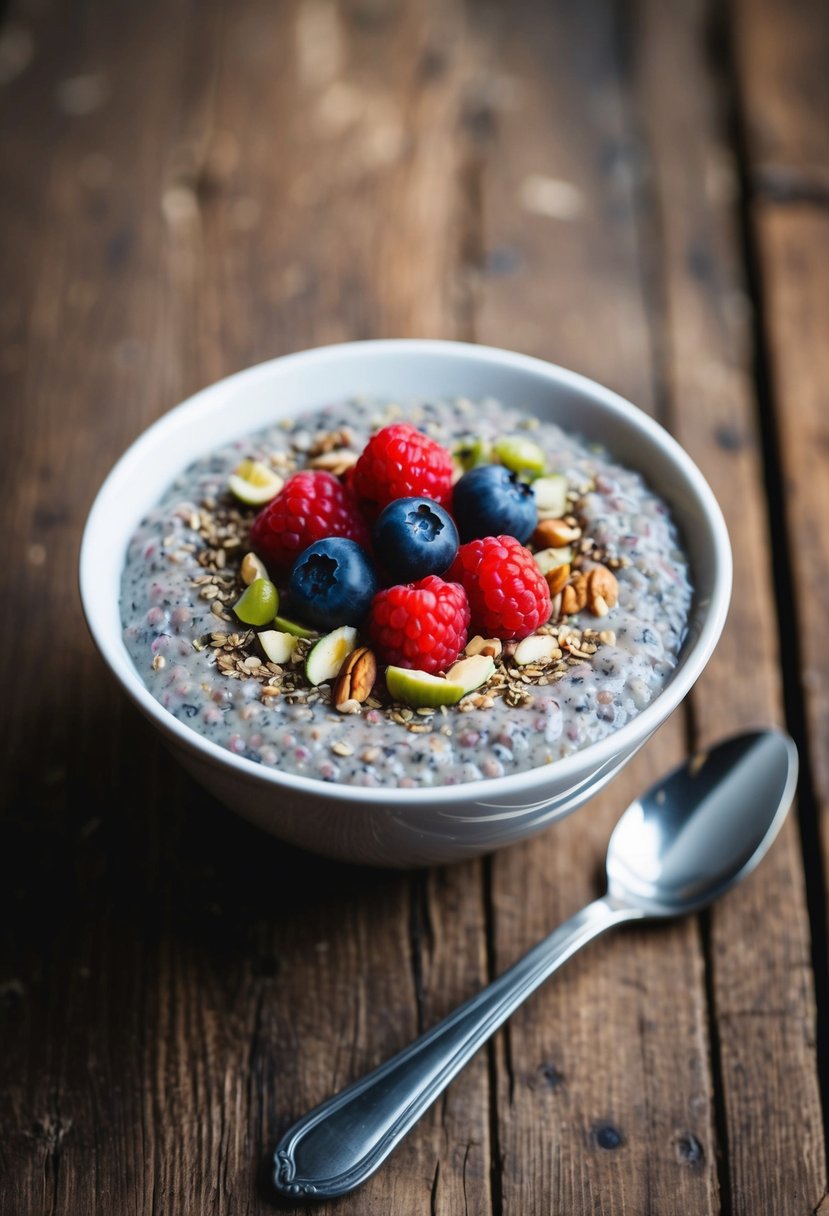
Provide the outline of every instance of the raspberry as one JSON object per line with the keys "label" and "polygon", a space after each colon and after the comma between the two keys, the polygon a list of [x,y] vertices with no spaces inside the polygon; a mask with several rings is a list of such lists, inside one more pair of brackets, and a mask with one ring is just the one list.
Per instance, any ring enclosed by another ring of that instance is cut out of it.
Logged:
{"label": "raspberry", "polygon": [[373,601],[368,624],[373,644],[381,660],[387,664],[425,671],[434,674],[444,670],[454,662],[466,644],[469,619],[469,605],[463,587],[430,574],[419,582],[393,586],[378,593]]}
{"label": "raspberry", "polygon": [[330,473],[317,470],[303,470],[291,476],[280,491],[257,515],[251,527],[251,545],[274,572],[286,572],[301,552],[318,540],[334,537],[346,537],[364,546],[368,545],[368,534],[352,494]]}
{"label": "raspberry", "polygon": [[472,626],[475,631],[487,636],[505,639],[520,639],[529,635],[548,620],[551,612],[551,600],[548,586],[530,552],[513,537],[503,535],[473,540],[460,547],[457,557],[445,576],[461,583],[465,589],[470,603]]}
{"label": "raspberry", "polygon": [[370,439],[354,467],[352,484],[361,505],[373,519],[384,506],[396,499],[407,497],[426,497],[443,505],[447,504],[451,496],[454,467],[451,455],[436,442],[407,423],[398,423],[383,428]]}

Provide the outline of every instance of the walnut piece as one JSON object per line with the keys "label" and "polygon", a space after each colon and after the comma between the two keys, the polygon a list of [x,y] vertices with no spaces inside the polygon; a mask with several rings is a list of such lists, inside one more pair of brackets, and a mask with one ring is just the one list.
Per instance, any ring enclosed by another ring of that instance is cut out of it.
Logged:
{"label": "walnut piece", "polygon": [[589,570],[586,576],[587,598],[587,608],[590,613],[603,618],[618,601],[618,581],[612,572],[605,566],[597,565]]}
{"label": "walnut piece", "polygon": [[563,589],[561,593],[561,613],[566,616],[573,615],[586,607],[588,598],[587,583],[587,577],[582,571],[577,571]]}

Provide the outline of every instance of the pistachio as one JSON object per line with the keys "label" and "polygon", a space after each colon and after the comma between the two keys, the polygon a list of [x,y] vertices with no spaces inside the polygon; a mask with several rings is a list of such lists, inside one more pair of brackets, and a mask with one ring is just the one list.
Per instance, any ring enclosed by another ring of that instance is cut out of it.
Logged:
{"label": "pistachio", "polygon": [[446,671],[446,679],[451,683],[462,684],[467,692],[474,690],[487,682],[495,672],[495,663],[491,656],[480,653],[457,661]]}
{"label": "pistachio", "polygon": [[371,692],[377,677],[377,664],[374,654],[366,647],[358,647],[347,655],[341,666],[332,690],[332,700],[335,708],[341,712],[355,712],[352,706],[353,702],[362,703],[367,699]]}
{"label": "pistachio", "polygon": [[559,548],[572,543],[581,537],[581,529],[576,526],[572,526],[562,519],[540,519],[532,538],[533,543],[539,548]]}

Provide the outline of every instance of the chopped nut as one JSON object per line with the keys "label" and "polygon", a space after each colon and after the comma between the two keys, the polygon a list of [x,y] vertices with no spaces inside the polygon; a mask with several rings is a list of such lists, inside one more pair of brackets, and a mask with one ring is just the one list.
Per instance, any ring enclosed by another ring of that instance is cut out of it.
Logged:
{"label": "chopped nut", "polygon": [[249,551],[243,559],[240,566],[240,575],[243,581],[246,585],[250,585],[258,579],[269,579],[269,575],[267,569],[258,557],[253,553]]}
{"label": "chopped nut", "polygon": [[331,746],[331,751],[335,754],[342,757],[348,757],[353,755],[354,749],[348,744],[342,741],[336,741]]}
{"label": "chopped nut", "polygon": [[161,654],[156,654],[152,662],[153,669],[157,671],[163,669],[166,665],[166,659]]}
{"label": "chopped nut", "polygon": [[605,616],[618,600],[618,582],[610,570],[603,566],[599,565],[590,569],[586,575],[586,606],[592,614],[601,617]]}
{"label": "chopped nut", "polygon": [[364,702],[370,694],[377,678],[377,664],[374,654],[366,647],[358,647],[347,655],[342,664],[333,687],[332,702],[340,712],[353,712],[349,710],[343,711],[342,706],[351,701]]}
{"label": "chopped nut", "polygon": [[469,656],[481,655],[495,659],[501,655],[502,649],[502,644],[499,638],[486,639],[479,635],[475,635],[466,645],[464,653]]}
{"label": "chopped nut", "polygon": [[532,538],[534,544],[539,548],[559,548],[571,544],[581,536],[581,529],[576,526],[572,526],[562,519],[543,519],[538,524]]}
{"label": "chopped nut", "polygon": [[551,597],[557,596],[563,590],[567,583],[571,572],[571,566],[568,564],[563,564],[548,571],[545,576],[546,581],[550,591]]}
{"label": "chopped nut", "polygon": [[571,545],[558,548],[547,548],[538,550],[533,554],[533,558],[541,573],[545,575],[551,570],[572,562],[574,554]]}
{"label": "chopped nut", "polygon": [[516,664],[523,666],[534,663],[544,664],[553,660],[559,650],[555,639],[550,635],[533,634],[520,641],[513,656]]}
{"label": "chopped nut", "polygon": [[613,646],[616,642],[616,633],[612,630],[603,630],[598,635],[601,642],[607,645]]}
{"label": "chopped nut", "polygon": [[354,698],[336,704],[336,708],[340,713],[347,714],[359,714],[362,710],[362,703]]}
{"label": "chopped nut", "polygon": [[572,615],[584,609],[587,604],[588,595],[586,574],[577,571],[571,578],[570,582],[564,587],[561,593],[561,611],[563,615]]}
{"label": "chopped nut", "polygon": [[313,457],[308,463],[309,467],[313,469],[327,471],[339,477],[355,464],[358,458],[357,453],[349,450],[341,449],[321,453]]}

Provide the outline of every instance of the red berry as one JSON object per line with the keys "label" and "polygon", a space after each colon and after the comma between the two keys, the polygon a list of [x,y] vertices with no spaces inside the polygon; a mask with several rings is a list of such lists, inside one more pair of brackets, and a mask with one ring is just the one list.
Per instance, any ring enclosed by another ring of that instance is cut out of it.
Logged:
{"label": "red berry", "polygon": [[275,573],[287,571],[301,552],[314,542],[331,537],[346,537],[364,546],[368,544],[368,533],[352,494],[330,473],[317,470],[303,470],[291,476],[280,491],[257,515],[251,527],[251,545]]}
{"label": "red berry", "polygon": [[362,506],[373,519],[390,501],[404,497],[427,497],[443,505],[447,504],[451,496],[454,467],[451,455],[436,442],[407,423],[398,423],[383,428],[370,439],[354,467],[352,484]]}
{"label": "red berry", "polygon": [[551,600],[548,586],[530,552],[513,537],[504,535],[473,540],[461,546],[456,559],[446,576],[460,582],[465,589],[470,603],[472,626],[475,631],[487,636],[505,639],[520,639],[529,635],[548,620],[551,612]]}
{"label": "red berry", "polygon": [[387,664],[425,671],[434,674],[444,670],[454,662],[466,644],[469,619],[469,605],[463,587],[430,574],[416,583],[393,586],[378,593],[372,603],[369,626],[372,642],[379,657]]}

